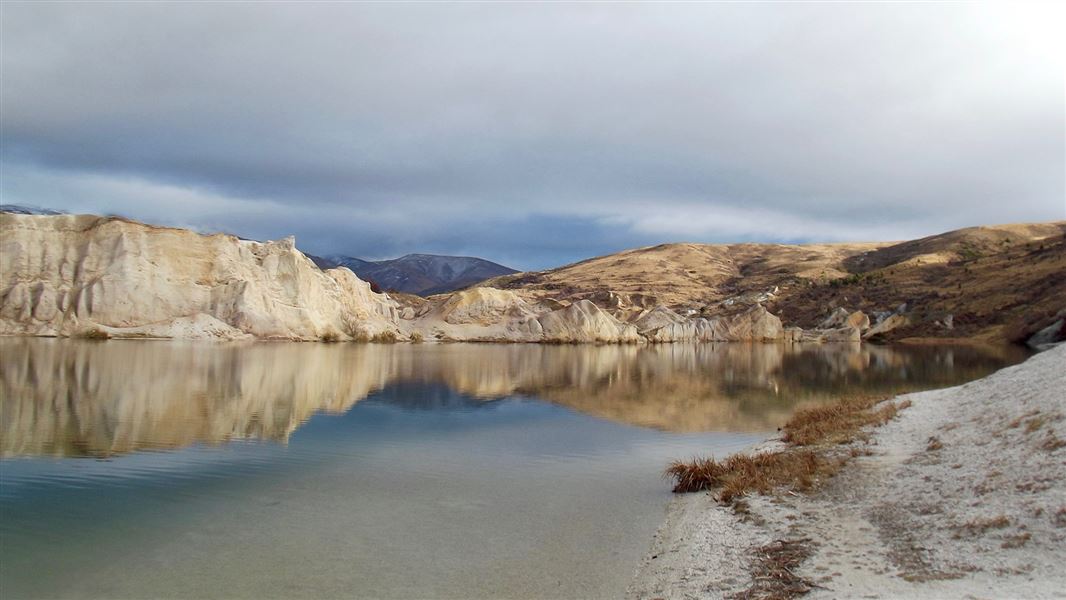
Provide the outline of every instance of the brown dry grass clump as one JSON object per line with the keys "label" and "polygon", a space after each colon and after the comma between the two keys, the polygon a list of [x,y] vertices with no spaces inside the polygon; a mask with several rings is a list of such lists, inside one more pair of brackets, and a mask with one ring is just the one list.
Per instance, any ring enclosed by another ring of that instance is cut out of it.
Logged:
{"label": "brown dry grass clump", "polygon": [[886,403],[884,397],[859,396],[846,398],[832,405],[803,409],[796,412],[783,428],[783,441],[798,446],[847,443],[853,441],[860,430],[865,427],[882,425],[896,416],[899,410],[906,408],[911,404],[909,400],[898,404],[890,402]]}
{"label": "brown dry grass clump", "polygon": [[[748,513],[744,495],[754,492],[768,494],[777,489],[804,491],[813,488],[821,481],[834,475],[849,459],[868,453],[868,449],[853,446],[849,451],[838,450],[839,445],[863,438],[863,428],[881,425],[895,417],[899,410],[909,407],[910,401],[894,402],[875,397],[854,397],[841,400],[835,404],[798,411],[784,426],[782,440],[787,444],[783,449],[751,455],[737,454],[719,462],[711,458],[696,458],[690,461],[675,461],[664,471],[664,477],[675,481],[673,492],[678,493],[718,489],[717,501],[732,506],[740,516]],[[742,600],[763,599],[790,599],[808,593],[816,584],[797,575],[795,571],[812,553],[809,539],[779,540],[755,550],[751,587],[731,597]],[[938,449],[942,446],[937,438],[930,438],[930,449]],[[987,525],[980,523],[961,526],[966,530]],[[988,522],[987,527],[997,527],[1002,524],[997,520]],[[1018,540],[1019,545],[1028,540]]]}
{"label": "brown dry grass clump", "polygon": [[1049,433],[1040,447],[1049,452],[1053,452],[1066,446],[1066,441],[1059,438],[1052,432]]}
{"label": "brown dry grass clump", "polygon": [[812,551],[809,537],[804,539],[778,540],[755,550],[755,561],[752,572],[752,583],[749,588],[732,596],[735,600],[765,600],[788,599],[808,593],[813,587],[820,587],[811,581],[796,575],[795,571],[799,565],[811,555]]}
{"label": "brown dry grass clump", "polygon": [[1004,515],[999,516],[972,520],[963,524],[954,526],[955,532],[954,537],[958,538],[965,537],[973,537],[983,535],[990,530],[1002,529],[1010,526],[1010,519]]}
{"label": "brown dry grass clump", "polygon": [[1013,549],[1020,548],[1026,545],[1032,536],[1031,533],[1026,532],[1007,537],[1001,545],[1001,548],[1008,549]]}
{"label": "brown dry grass clump", "polygon": [[864,427],[883,424],[895,417],[898,411],[910,405],[909,400],[900,403],[886,402],[884,398],[860,397],[841,400],[837,404],[798,411],[783,428],[783,440],[789,445],[782,450],[751,455],[737,454],[719,462],[711,458],[695,458],[689,461],[675,461],[664,471],[664,478],[674,480],[673,492],[681,493],[720,489],[717,499],[724,504],[734,503],[745,494],[753,492],[768,494],[777,487],[802,491],[810,489],[818,482],[835,474],[855,452],[844,454],[826,452],[825,447],[851,442],[859,437]]}
{"label": "brown dry grass clump", "polygon": [[825,458],[812,450],[801,450],[763,453],[752,455],[736,454],[721,462],[706,458],[696,459],[688,462],[676,461],[667,468],[665,476],[675,480],[673,491],[677,493],[692,492],[720,488],[719,502],[730,503],[750,492],[766,494],[778,487],[786,487],[797,490],[809,490],[818,479],[829,476],[839,468],[841,460]]}
{"label": "brown dry grass clump", "polygon": [[672,478],[674,482],[673,493],[679,493],[697,492],[711,489],[720,485],[726,472],[725,464],[720,463],[712,458],[694,458],[689,461],[674,461],[665,469],[664,478]]}

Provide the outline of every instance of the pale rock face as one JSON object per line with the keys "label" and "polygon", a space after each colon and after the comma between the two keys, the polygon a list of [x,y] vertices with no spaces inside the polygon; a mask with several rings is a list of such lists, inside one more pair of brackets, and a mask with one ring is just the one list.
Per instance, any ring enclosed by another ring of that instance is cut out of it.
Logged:
{"label": "pale rock face", "polygon": [[1037,350],[1047,350],[1055,345],[1066,341],[1066,307],[1055,315],[1055,321],[1033,334],[1026,340],[1026,344],[1030,347]]}
{"label": "pale rock face", "polygon": [[850,312],[844,308],[838,307],[827,317],[819,324],[818,329],[834,329],[844,327],[853,327],[864,331],[870,327],[870,319],[866,314],[861,311]]}
{"label": "pale rock face", "polygon": [[757,306],[734,317],[686,319],[669,310],[669,316],[663,312],[669,309],[657,308],[637,321],[638,325],[642,321],[647,328],[639,333],[652,342],[680,342],[684,341],[707,342],[721,341],[726,342],[780,342],[788,338],[779,318],[765,310],[762,306]]}
{"label": "pale rock face", "polygon": [[490,325],[508,318],[518,318],[531,316],[535,313],[528,303],[513,292],[491,288],[480,287],[453,293],[439,308],[439,317],[450,324],[467,324]]}
{"label": "pale rock face", "polygon": [[591,295],[588,299],[598,306],[608,310],[619,310],[625,307],[626,303],[622,296],[610,291],[600,291]]}
{"label": "pale rock face", "polygon": [[535,306],[536,312],[550,312],[564,308],[568,305],[551,298],[545,298],[538,301]]}
{"label": "pale rock face", "polygon": [[613,343],[618,342],[638,342],[643,340],[634,326],[620,322],[588,300],[580,300],[565,308],[545,314],[537,318],[542,332],[542,341],[566,343],[591,342]]}
{"label": "pale rock face", "polygon": [[715,319],[697,318],[680,325],[674,325],[668,330],[674,337],[676,341],[730,341],[728,328],[724,319]]}
{"label": "pale rock face", "polygon": [[830,329],[844,326],[850,315],[849,311],[843,307],[838,307],[831,312],[818,326],[817,329]]}
{"label": "pale rock face", "polygon": [[531,305],[511,291],[488,288],[474,288],[452,294],[412,324],[414,328],[426,332],[429,339],[485,341],[581,343],[613,343],[642,341],[635,327],[623,323],[588,300],[582,300],[550,312],[543,312],[545,307]]}
{"label": "pale rock face", "polygon": [[848,326],[829,329],[812,330],[802,332],[801,341],[807,343],[852,343],[861,341],[861,333],[859,329]]}
{"label": "pale rock face", "polygon": [[633,324],[638,330],[643,335],[654,332],[662,328],[685,323],[685,319],[667,307],[659,306],[645,313],[635,320]]}
{"label": "pale rock face", "polygon": [[516,342],[539,341],[540,331],[530,327],[529,320],[535,321],[536,309],[523,299],[511,291],[480,287],[460,291],[428,304],[424,310],[410,325],[411,329],[420,333],[427,339],[459,341],[485,341]]}
{"label": "pale rock face", "polygon": [[202,235],[186,230],[150,226],[121,219],[83,215],[37,216],[2,214],[0,220],[3,236],[0,246],[0,334],[69,335],[102,331],[112,336],[215,337],[231,340],[246,333],[257,337],[312,340],[326,338],[346,339],[398,331],[395,326],[397,305],[386,296],[373,293],[368,285],[345,268],[322,272],[294,247],[294,239],[262,243],[242,240],[230,235]]}
{"label": "pale rock face", "polygon": [[870,317],[861,311],[856,311],[847,316],[845,323],[845,325],[859,330],[860,332],[865,331],[870,328],[871,324]]}
{"label": "pale rock face", "polygon": [[619,292],[608,290],[601,290],[586,296],[588,300],[619,320],[630,322],[634,321],[649,311],[659,306],[657,299],[653,296],[641,293]]}
{"label": "pale rock face", "polygon": [[877,335],[885,333],[906,325],[910,324],[910,318],[904,314],[892,314],[879,323],[867,330],[862,336],[863,339],[868,339]]}
{"label": "pale rock face", "polygon": [[108,337],[129,338],[189,339],[226,341],[249,340],[254,339],[253,335],[244,332],[207,314],[199,313],[190,317],[180,317],[167,321],[163,321],[134,327],[116,328],[100,325],[97,330]]}
{"label": "pale rock face", "polygon": [[861,311],[850,312],[846,309],[838,307],[825,319],[819,325],[817,329],[802,332],[800,341],[815,343],[838,342],[856,342],[861,341],[861,334],[870,328],[870,318]]}
{"label": "pale rock face", "polygon": [[781,320],[776,316],[770,313],[760,304],[730,319],[725,323],[727,339],[731,341],[780,341],[784,339],[784,330]]}
{"label": "pale rock face", "polygon": [[689,319],[681,316],[666,307],[659,306],[649,311],[636,320],[634,324],[641,335],[650,341],[663,343],[670,342],[697,341],[728,341],[728,326],[720,319],[707,319],[703,318]]}

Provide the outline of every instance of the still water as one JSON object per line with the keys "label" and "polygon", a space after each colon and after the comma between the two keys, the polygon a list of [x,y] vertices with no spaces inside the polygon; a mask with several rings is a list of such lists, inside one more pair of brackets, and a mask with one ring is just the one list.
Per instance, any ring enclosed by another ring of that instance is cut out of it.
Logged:
{"label": "still water", "polygon": [[0,593],[5,597],[140,597],[620,598],[663,515],[670,491],[659,475],[669,459],[738,451],[768,437],[795,409],[852,393],[886,393],[955,385],[1024,359],[1021,350],[948,347],[801,346],[730,344],[633,346],[260,344],[226,345],[149,341],[89,341],[0,338]]}

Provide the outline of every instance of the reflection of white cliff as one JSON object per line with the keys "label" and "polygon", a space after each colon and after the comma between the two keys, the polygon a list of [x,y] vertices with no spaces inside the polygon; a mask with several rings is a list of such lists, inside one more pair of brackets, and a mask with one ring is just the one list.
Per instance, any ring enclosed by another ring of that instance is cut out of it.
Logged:
{"label": "reflection of white cliff", "polygon": [[50,454],[106,455],[144,448],[174,448],[196,443],[216,444],[241,437],[283,441],[315,412],[343,412],[374,391],[395,383],[440,384],[467,396],[489,400],[519,394],[539,397],[601,418],[672,431],[766,431],[780,425],[799,402],[819,402],[834,395],[841,370],[853,373],[851,380],[877,384],[876,371],[890,381],[912,361],[905,354],[886,348],[850,346],[814,347],[756,344],[622,346],[277,344],[216,344],[144,342],[103,342],[0,338],[0,402],[3,455]]}
{"label": "reflection of white cliff", "polygon": [[316,411],[341,412],[386,383],[387,369],[375,364],[378,354],[354,357],[363,347],[351,347],[349,352],[338,352],[325,345],[303,345],[296,353],[280,351],[283,347],[267,345],[230,346],[141,342],[102,345],[98,343],[7,339],[1,343],[6,360],[0,362],[4,454],[105,454],[152,447],[171,448],[197,443],[217,443],[247,437],[283,441]]}

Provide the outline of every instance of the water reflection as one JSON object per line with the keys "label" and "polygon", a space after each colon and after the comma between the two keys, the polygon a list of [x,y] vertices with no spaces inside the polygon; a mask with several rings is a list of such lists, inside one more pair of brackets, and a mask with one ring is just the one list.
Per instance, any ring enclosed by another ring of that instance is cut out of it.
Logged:
{"label": "water reflection", "polygon": [[[3,455],[105,456],[137,450],[174,448],[248,438],[283,442],[316,412],[343,413],[373,392],[407,384],[438,384],[477,401],[461,403],[468,410],[498,398],[524,394],[611,421],[670,431],[770,431],[780,425],[797,406],[855,392],[886,393],[950,385],[977,378],[1025,357],[1023,351],[1003,348],[941,347],[892,348],[863,345],[790,346],[765,344],[619,346],[282,344],[217,345],[142,341],[101,342],[6,337],[0,341],[0,408]],[[391,394],[395,398],[412,398],[411,394]]]}

